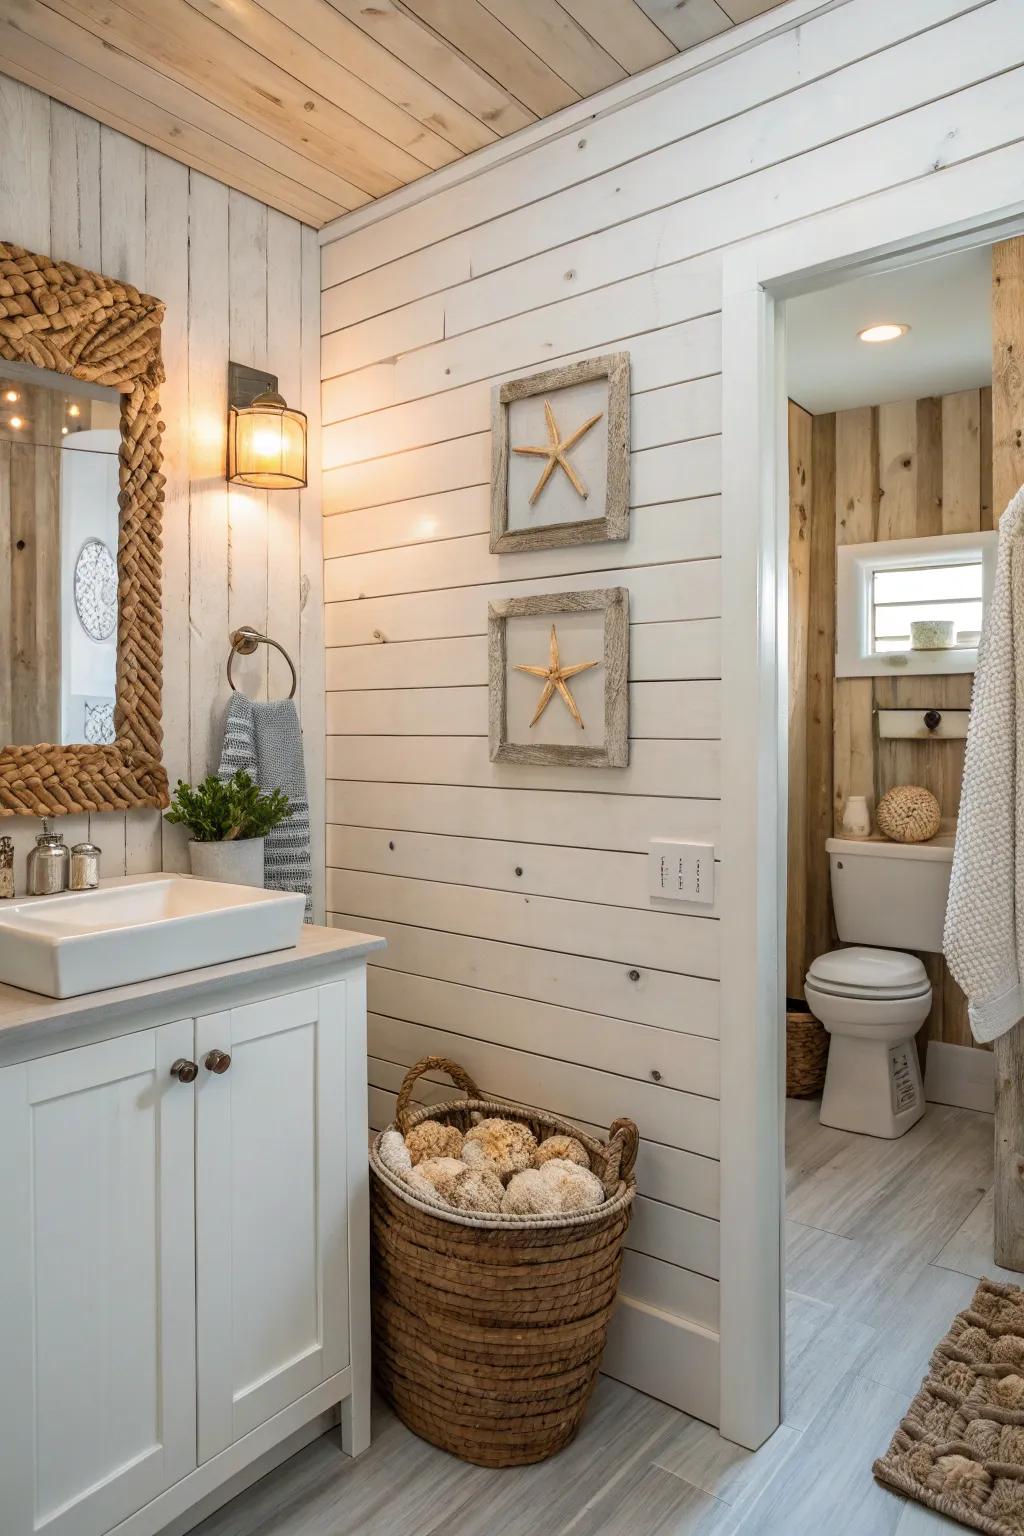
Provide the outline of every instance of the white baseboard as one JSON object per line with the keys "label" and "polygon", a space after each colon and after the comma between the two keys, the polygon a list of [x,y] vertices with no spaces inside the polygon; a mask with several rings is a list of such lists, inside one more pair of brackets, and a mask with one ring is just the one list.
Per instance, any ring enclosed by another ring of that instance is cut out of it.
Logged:
{"label": "white baseboard", "polygon": [[925,1096],[927,1101],[993,1113],[994,1108],[994,1055],[991,1051],[930,1040],[927,1050],[925,1085]]}
{"label": "white baseboard", "polygon": [[601,1367],[604,1373],[716,1427],[719,1422],[719,1334],[687,1320],[626,1296],[619,1297]]}

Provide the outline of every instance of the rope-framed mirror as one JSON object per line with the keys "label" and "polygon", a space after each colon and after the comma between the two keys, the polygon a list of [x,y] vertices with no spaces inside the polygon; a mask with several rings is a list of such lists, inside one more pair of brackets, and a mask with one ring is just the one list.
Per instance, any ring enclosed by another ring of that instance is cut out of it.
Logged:
{"label": "rope-framed mirror", "polygon": [[[167,776],[162,761],[162,689],[161,526],[163,491],[159,389],[164,377],[161,353],[162,303],[124,282],[0,241],[0,358],[25,372],[24,365],[118,391],[120,440],[117,449],[117,622],[112,744],[67,739],[32,744],[0,742],[0,817],[166,807],[168,803]],[[61,658],[38,653],[27,659],[42,679],[47,667],[59,666]],[[85,716],[99,707],[94,699],[83,711],[82,736],[86,738]]]}

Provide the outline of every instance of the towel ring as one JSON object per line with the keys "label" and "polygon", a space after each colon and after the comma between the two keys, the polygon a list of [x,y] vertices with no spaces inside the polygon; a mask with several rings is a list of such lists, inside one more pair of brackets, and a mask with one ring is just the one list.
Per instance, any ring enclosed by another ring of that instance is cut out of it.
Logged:
{"label": "towel ring", "polygon": [[289,667],[292,681],[288,699],[294,698],[297,685],[297,675],[295,666],[285,648],[276,641],[248,626],[243,626],[230,634],[230,648],[227,666],[227,679],[233,692],[237,690],[232,677],[232,665],[235,654],[252,655],[261,643],[274,648],[283,656]]}

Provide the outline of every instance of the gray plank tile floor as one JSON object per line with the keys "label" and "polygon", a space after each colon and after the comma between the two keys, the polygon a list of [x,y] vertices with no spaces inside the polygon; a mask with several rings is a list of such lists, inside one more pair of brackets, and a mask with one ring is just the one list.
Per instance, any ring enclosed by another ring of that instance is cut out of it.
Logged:
{"label": "gray plank tile floor", "polygon": [[606,1377],[602,1377],[577,1441],[553,1461],[537,1467],[494,1472],[468,1466],[417,1440],[383,1404],[376,1407],[373,1445],[356,1463],[342,1457],[334,1434],[319,1440],[205,1521],[198,1536],[630,1536],[860,1536],[938,1536],[959,1527],[878,1487],[870,1476],[871,1461],[884,1447],[924,1373],[931,1350],[982,1274],[1017,1279],[992,1263],[992,1119],[976,1112],[932,1105],[918,1126],[897,1142],[883,1142],[820,1127],[817,1101],[791,1101],[787,1107],[787,1362],[782,1425],[755,1454],[731,1445],[709,1427]]}

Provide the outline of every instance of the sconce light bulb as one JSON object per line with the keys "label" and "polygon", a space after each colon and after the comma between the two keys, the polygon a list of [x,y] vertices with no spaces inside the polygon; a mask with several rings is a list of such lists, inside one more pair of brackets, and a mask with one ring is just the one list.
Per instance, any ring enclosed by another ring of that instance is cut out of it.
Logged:
{"label": "sconce light bulb", "polygon": [[20,416],[14,415],[9,418],[9,423],[10,427],[16,430],[21,428],[24,424],[23,420]]}
{"label": "sconce light bulb", "polygon": [[13,389],[9,389],[4,393],[4,398],[7,403],[17,403],[20,397],[17,391]]}
{"label": "sconce light bulb", "polygon": [[68,414],[73,418],[77,418],[81,415],[80,407],[76,404],[71,404],[68,409]]}

